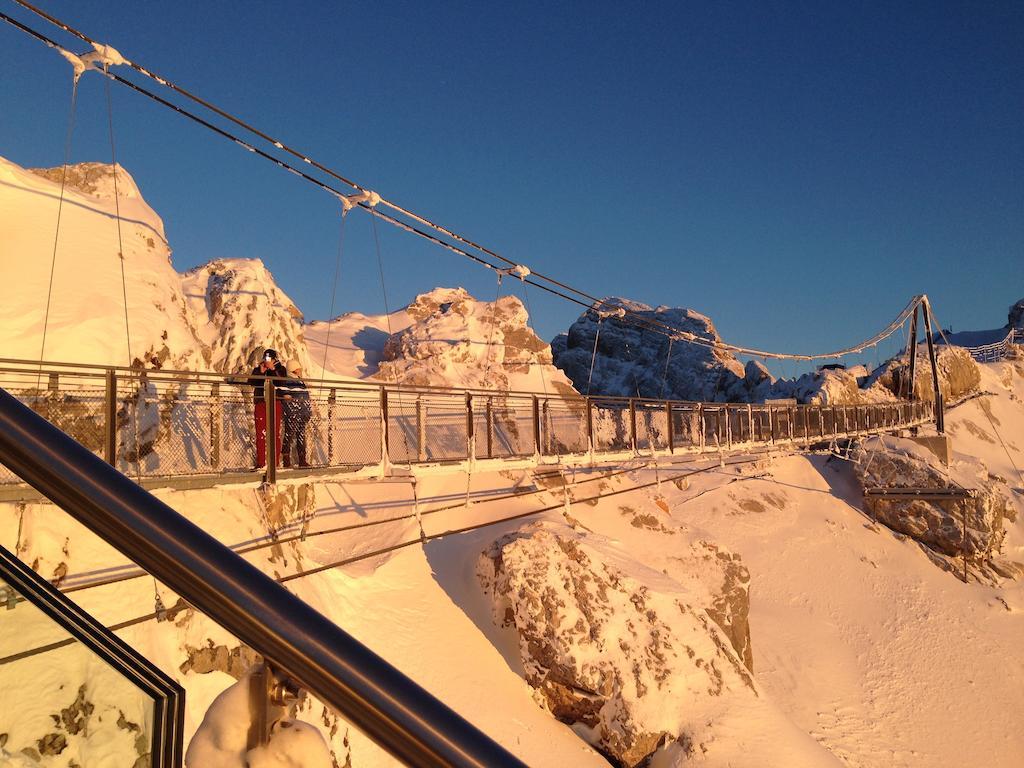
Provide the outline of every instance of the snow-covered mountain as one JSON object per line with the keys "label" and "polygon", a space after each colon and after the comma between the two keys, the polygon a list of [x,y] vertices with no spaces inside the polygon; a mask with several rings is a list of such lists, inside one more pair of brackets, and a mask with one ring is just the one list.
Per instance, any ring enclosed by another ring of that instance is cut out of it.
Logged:
{"label": "snow-covered mountain", "polygon": [[561,393],[573,391],[569,380],[552,364],[550,348],[532,331],[525,307],[517,297],[503,296],[495,302],[478,301],[463,288],[437,288],[418,296],[408,306],[389,315],[369,316],[359,313],[346,313],[331,322],[312,322],[304,332],[315,367],[325,364],[329,373],[348,377],[376,379],[410,385],[459,387]]}
{"label": "snow-covered mountain", "polygon": [[[618,297],[608,297],[601,313],[589,308],[572,325],[568,332],[552,340],[553,363],[563,370],[579,391],[600,395],[698,401],[755,402],[786,397],[809,404],[844,404],[894,402],[908,374],[909,358],[905,354],[890,360],[870,374],[862,365],[849,368],[821,368],[792,379],[775,379],[761,363],[752,359],[744,365],[731,353],[683,341],[670,342],[665,334],[642,325],[643,319],[667,325],[710,341],[721,340],[710,318],[691,309],[649,306]],[[976,389],[979,379],[977,367],[965,349],[943,347],[938,352],[940,386],[948,403]],[[915,389],[921,398],[931,398],[932,385],[924,346],[919,349]],[[607,306],[621,307],[639,316],[640,321],[616,316]]]}
{"label": "snow-covered mountain", "polygon": [[[140,364],[150,367],[204,368],[208,362],[179,277],[170,263],[170,251],[161,218],[149,207],[131,176],[119,165],[116,170],[117,202],[115,207],[114,178],[109,165],[89,163],[68,167],[63,205],[60,201],[60,169],[29,171],[0,158],[0,282],[8,293],[0,306],[4,357],[66,361],[117,365]],[[131,338],[130,358],[125,330],[125,294],[128,300],[127,312]],[[49,313],[44,350],[43,331],[49,294]],[[116,208],[120,209],[121,220],[119,237]],[[123,253],[124,287],[119,253]],[[52,266],[52,291],[48,291]]]}
{"label": "snow-covered mountain", "polygon": [[[1024,367],[1018,359],[976,366],[951,349],[942,365],[950,397],[974,385],[985,393],[950,410],[946,423],[955,443],[952,466],[914,464],[920,446],[884,439],[867,442],[847,460],[810,455],[740,457],[747,463],[628,460],[606,466],[491,469],[417,468],[416,484],[340,476],[284,479],[272,488],[241,483],[196,490],[160,489],[158,496],[226,544],[261,545],[246,557],[273,577],[296,576],[289,588],[532,765],[679,768],[685,765],[1018,766],[1024,759],[1024,739],[1014,717],[1024,704],[1024,657],[1019,643],[1024,605],[1024,514],[1020,434],[1024,434]],[[220,259],[182,276],[173,269],[162,225],[124,169],[90,164],[70,168],[60,231],[46,358],[120,365],[127,359],[113,190],[117,178],[133,354],[143,366],[243,369],[265,343],[317,370],[360,378],[558,391],[567,385],[516,299],[480,303],[460,289],[434,289],[388,317],[351,314],[303,326],[298,310],[259,260]],[[253,651],[148,577],[89,587],[97,575],[127,572],[124,556],[45,501],[0,502],[0,537],[41,574],[64,586],[88,586],[71,594],[107,626],[154,613],[154,589],[168,612],[124,627],[120,636],[188,688],[185,739],[195,744],[190,767],[297,764],[299,748],[276,762],[244,748],[247,706],[236,684],[253,660]],[[44,652],[5,666],[0,763],[44,765],[90,764],[90,736],[98,734],[115,765],[147,760],[133,730],[146,714],[100,671],[86,668],[82,687],[61,685],[65,669]],[[890,396],[906,367],[899,359],[871,378],[864,370],[822,371],[791,383],[772,381],[762,367],[676,343],[665,375],[666,339],[603,319],[595,382],[643,394],[708,399],[755,397],[786,390],[801,399]],[[38,358],[59,191],[52,169],[35,173],[0,161],[0,275],[13,289],[0,311],[5,355]],[[311,725],[278,730],[311,739],[320,750],[302,766],[390,767],[394,761],[338,716],[308,698],[295,714]],[[859,483],[893,482],[896,471],[912,486],[953,478],[980,488],[983,496],[967,513],[913,500],[900,509],[865,504]],[[592,312],[553,349],[582,389],[597,331]],[[693,311],[630,306],[716,339],[712,321]],[[37,636],[0,630],[0,657],[24,652]],[[968,584],[954,576],[966,541]],[[24,622],[23,604],[2,612],[7,621]],[[921,372],[917,384],[923,397],[931,379]]]}
{"label": "snow-covered mountain", "polygon": [[768,376],[767,371],[757,365],[746,368],[733,355],[695,344],[673,343],[669,356],[670,340],[665,334],[608,313],[608,307],[620,307],[646,320],[668,325],[708,340],[719,341],[719,336],[710,318],[687,308],[661,306],[656,308],[619,297],[604,298],[606,312],[601,314],[592,309],[585,311],[568,330],[551,341],[554,364],[562,369],[578,390],[585,393],[632,397],[709,401],[746,399],[747,394]]}
{"label": "snow-covered mountain", "polygon": [[276,284],[272,275],[260,259],[217,259],[190,271],[182,277],[182,284],[197,331],[210,357],[208,363],[212,369],[223,373],[250,369],[256,364],[263,349],[269,347],[276,349],[283,360],[291,364],[297,363],[306,371],[310,370],[310,356],[303,338],[302,313]]}
{"label": "snow-covered mountain", "polygon": [[[162,220],[146,203],[136,181],[119,165],[114,173],[109,165],[88,162],[67,167],[63,205],[59,205],[63,168],[26,170],[0,157],[0,279],[15,289],[0,308],[5,357],[113,365],[235,372],[251,369],[263,348],[274,347],[288,364],[299,363],[308,376],[379,379],[413,385],[458,386],[557,392],[572,391],[568,379],[551,364],[550,348],[531,330],[525,306],[516,298],[508,295],[495,302],[477,301],[462,288],[438,288],[417,296],[411,304],[388,317],[346,313],[332,321],[304,324],[302,314],[260,259],[220,258],[180,275],[174,268]],[[117,212],[120,216],[132,357],[128,355],[118,242]],[[55,236],[57,245],[44,350],[43,331]]]}

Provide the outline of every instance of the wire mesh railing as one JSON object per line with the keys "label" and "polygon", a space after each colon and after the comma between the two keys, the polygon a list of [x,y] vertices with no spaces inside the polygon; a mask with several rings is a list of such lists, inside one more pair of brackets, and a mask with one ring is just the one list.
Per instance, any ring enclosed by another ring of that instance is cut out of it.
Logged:
{"label": "wire mesh railing", "polygon": [[[206,373],[139,370],[0,361],[0,386],[119,470],[138,479],[259,473],[267,456],[276,468],[347,469],[379,465],[498,460],[513,458],[699,452],[715,453],[746,447],[811,443],[918,425],[934,418],[933,403],[921,401],[850,405],[696,403],[607,397],[568,397],[534,393],[413,387],[351,381],[308,382],[298,395],[291,380],[276,380],[273,393],[279,420],[270,426],[262,384],[243,377]],[[12,474],[0,468],[0,483],[17,483]],[[263,445],[275,432],[277,449]]]}

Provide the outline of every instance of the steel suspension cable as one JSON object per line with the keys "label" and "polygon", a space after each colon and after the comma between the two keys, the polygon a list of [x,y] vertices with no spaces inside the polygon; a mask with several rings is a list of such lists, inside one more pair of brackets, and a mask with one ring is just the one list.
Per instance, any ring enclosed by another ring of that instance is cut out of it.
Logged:
{"label": "steel suspension cable", "polygon": [[39,380],[42,370],[42,365],[45,355],[45,348],[52,295],[53,283],[58,246],[62,212],[66,185],[67,168],[69,163],[77,100],[77,91],[78,79],[74,78],[73,83],[64,151],[64,158],[62,166],[61,180],[53,247],[52,252],[41,344],[39,363],[39,372],[37,376],[37,390],[39,386]]}
{"label": "steel suspension cable", "polygon": [[322,388],[326,375],[326,363],[330,347],[329,343],[334,319],[334,313],[337,289],[341,266],[344,239],[346,212],[343,207],[339,227],[339,236],[334,277],[332,288],[330,309],[327,322],[327,331],[325,341],[320,385]]}

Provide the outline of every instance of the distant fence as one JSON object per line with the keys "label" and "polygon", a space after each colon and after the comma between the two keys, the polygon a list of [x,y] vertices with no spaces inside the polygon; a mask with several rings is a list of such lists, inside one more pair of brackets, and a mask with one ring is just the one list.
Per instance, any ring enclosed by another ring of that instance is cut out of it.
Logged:
{"label": "distant fence", "polygon": [[[862,405],[751,405],[398,386],[392,384],[307,380],[312,410],[305,430],[309,470],[337,468],[552,457],[607,458],[634,455],[722,452],[773,445],[803,445],[915,426],[934,418],[932,402],[910,401]],[[208,475],[263,475],[256,467],[253,388],[243,376],[0,361],[0,386],[126,474],[143,478],[168,478]],[[20,482],[12,473],[0,467],[0,484]]]}
{"label": "distant fence", "polygon": [[977,362],[991,362],[1001,360],[1015,352],[1014,345],[1024,344],[1024,330],[1016,329],[1010,329],[1005,338],[999,341],[984,345],[964,347]]}

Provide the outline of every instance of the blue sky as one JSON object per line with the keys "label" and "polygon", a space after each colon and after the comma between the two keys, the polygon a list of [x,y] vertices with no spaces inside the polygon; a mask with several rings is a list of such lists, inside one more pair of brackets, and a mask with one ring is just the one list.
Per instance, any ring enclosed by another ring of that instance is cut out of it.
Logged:
{"label": "blue sky", "polygon": [[[959,330],[1004,324],[1007,305],[1024,295],[1024,11],[1022,3],[416,3],[264,2],[190,4],[142,1],[91,3],[39,0],[44,9],[358,181],[510,257],[599,295],[623,295],[646,303],[688,306],[710,315],[727,341],[792,352],[823,352],[867,337],[890,320],[913,293],[928,292],[942,322]],[[328,316],[338,236],[337,203],[330,196],[119,86],[113,104],[119,159],[135,176],[147,199],[164,218],[178,270],[221,256],[260,256],[310,320]],[[59,165],[66,126],[71,69],[58,55],[4,24],[0,27],[0,154],[24,165]],[[493,299],[494,276],[449,253],[385,226],[381,242],[391,308],[436,285],[464,285],[477,296]],[[348,219],[336,312],[383,310],[369,218],[357,212]],[[109,160],[103,81],[94,75],[83,80],[73,151],[74,161]],[[537,331],[547,339],[568,326],[580,308],[530,290]],[[80,44],[5,0],[0,8],[80,51]]]}

